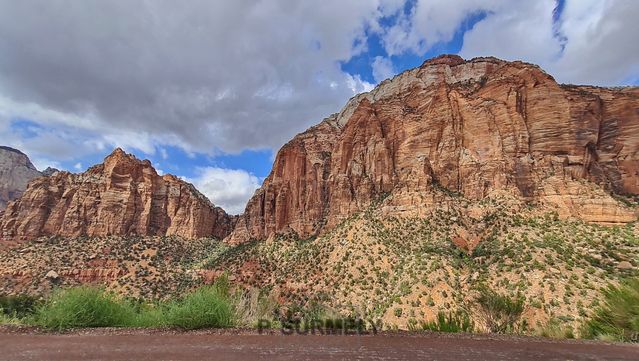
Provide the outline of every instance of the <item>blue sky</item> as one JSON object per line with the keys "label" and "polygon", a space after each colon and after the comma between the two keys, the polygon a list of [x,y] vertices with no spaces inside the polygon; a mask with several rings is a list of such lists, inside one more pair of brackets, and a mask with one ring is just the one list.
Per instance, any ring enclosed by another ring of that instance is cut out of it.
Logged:
{"label": "blue sky", "polygon": [[370,89],[381,80],[421,64],[425,60],[447,52],[468,58],[491,55],[510,60],[523,60],[538,64],[562,82],[604,85],[639,85],[639,46],[634,38],[638,31],[639,2],[618,0],[556,0],[522,1],[496,0],[361,0],[353,3],[336,0],[293,2],[221,2],[193,1],[181,6],[168,3],[131,1],[119,3],[45,3],[38,10],[22,2],[0,0],[0,132],[2,144],[17,147],[29,155],[38,168],[52,166],[78,173],[99,162],[117,146],[152,162],[160,172],[176,174],[193,183],[216,203],[233,213],[241,212],[247,200],[270,171],[275,151],[290,138],[341,108],[352,95]]}

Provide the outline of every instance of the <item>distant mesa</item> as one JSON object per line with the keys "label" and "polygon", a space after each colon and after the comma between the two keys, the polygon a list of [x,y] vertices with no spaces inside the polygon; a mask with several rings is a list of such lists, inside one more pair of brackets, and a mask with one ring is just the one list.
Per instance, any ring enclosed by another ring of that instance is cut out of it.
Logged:
{"label": "distant mesa", "polygon": [[215,206],[193,186],[172,175],[159,176],[149,160],[140,160],[118,148],[100,164],[95,165],[83,173],[75,174],[63,171],[52,172],[50,176],[33,179],[22,196],[9,204],[0,219],[1,238],[7,240],[26,240],[53,235],[72,237],[85,236],[131,235],[150,236],[176,235],[186,238],[214,237],[225,238],[233,228],[235,217],[229,216],[224,210]]}

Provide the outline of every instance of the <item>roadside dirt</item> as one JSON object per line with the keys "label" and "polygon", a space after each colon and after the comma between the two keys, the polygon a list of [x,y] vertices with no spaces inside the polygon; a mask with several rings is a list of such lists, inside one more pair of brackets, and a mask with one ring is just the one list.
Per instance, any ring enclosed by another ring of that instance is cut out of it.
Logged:
{"label": "roadside dirt", "polygon": [[387,333],[363,336],[355,335],[283,335],[277,332],[261,335],[251,330],[216,330],[193,332],[185,332],[165,330],[128,330],[106,329],[73,331],[66,333],[49,333],[27,328],[0,328],[0,360],[214,360],[428,360],[558,360],[639,360],[639,346],[631,344],[614,344],[578,341],[558,341],[536,338],[496,336],[492,335]]}

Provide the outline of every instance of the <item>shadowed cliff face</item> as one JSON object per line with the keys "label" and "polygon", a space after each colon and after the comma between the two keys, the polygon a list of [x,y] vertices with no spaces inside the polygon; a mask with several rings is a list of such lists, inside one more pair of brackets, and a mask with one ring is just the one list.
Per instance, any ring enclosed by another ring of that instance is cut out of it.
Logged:
{"label": "shadowed cliff face", "polygon": [[[633,221],[637,216],[605,193],[625,195],[639,194],[639,88],[614,89],[559,85],[537,66],[519,62],[507,62],[492,58],[481,58],[465,61],[457,56],[441,56],[383,82],[374,90],[352,98],[342,111],[294,138],[279,151],[272,172],[250,201],[230,240],[263,239],[275,233],[293,231],[303,238],[333,227],[346,217],[368,206],[373,201],[387,195],[397,195],[393,205],[401,207],[429,206],[412,197],[399,197],[408,193],[424,193],[435,187],[458,193],[472,200],[480,200],[497,192],[505,192],[525,200],[555,206],[562,216],[576,216],[592,222],[615,223]],[[585,180],[597,185],[594,190]]]}
{"label": "shadowed cliff face", "polygon": [[9,204],[0,221],[1,237],[6,240],[26,240],[48,235],[55,235],[73,237],[84,236],[133,235],[149,236],[164,235],[175,235],[187,238],[210,237],[224,238],[231,231],[235,218],[227,215],[221,208],[213,206],[210,201],[191,185],[171,175],[159,176],[148,160],[141,161],[117,148],[104,162],[80,174],[58,172],[49,177],[42,177],[31,182],[21,198]]}

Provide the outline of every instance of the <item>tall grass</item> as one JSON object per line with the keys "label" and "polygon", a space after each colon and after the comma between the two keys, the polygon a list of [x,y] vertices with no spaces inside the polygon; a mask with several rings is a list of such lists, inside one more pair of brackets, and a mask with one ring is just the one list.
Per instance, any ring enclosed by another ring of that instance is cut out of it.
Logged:
{"label": "tall grass", "polygon": [[56,291],[44,304],[36,309],[34,315],[28,319],[28,322],[42,327],[59,330],[71,328],[98,327],[171,327],[187,329],[230,327],[235,324],[235,307],[229,295],[228,282],[223,278],[214,285],[201,287],[178,300],[146,304],[137,303],[129,300],[118,298],[113,294],[98,288],[85,286]]}
{"label": "tall grass", "polygon": [[447,314],[443,312],[438,313],[436,320],[425,322],[421,324],[423,330],[428,331],[445,332],[449,333],[468,332],[473,332],[475,327],[467,312],[454,312],[456,313],[451,312]]}
{"label": "tall grass", "polygon": [[57,329],[63,329],[81,327],[121,327],[130,325],[136,316],[131,304],[119,300],[112,294],[97,288],[83,286],[54,292],[52,296],[41,306],[37,308],[33,320],[35,324],[46,328]]}
{"label": "tall grass", "polygon": [[582,337],[589,338],[610,339],[620,341],[639,342],[639,278],[635,278],[626,281],[622,284],[618,286],[610,286],[604,292],[604,302],[602,306],[596,310],[591,320],[586,323],[582,330]]}
{"label": "tall grass", "polygon": [[166,325],[186,329],[212,328],[229,327],[234,324],[234,309],[227,294],[220,287],[214,286],[206,286],[198,289],[181,300],[170,304],[166,311],[165,315]]}

